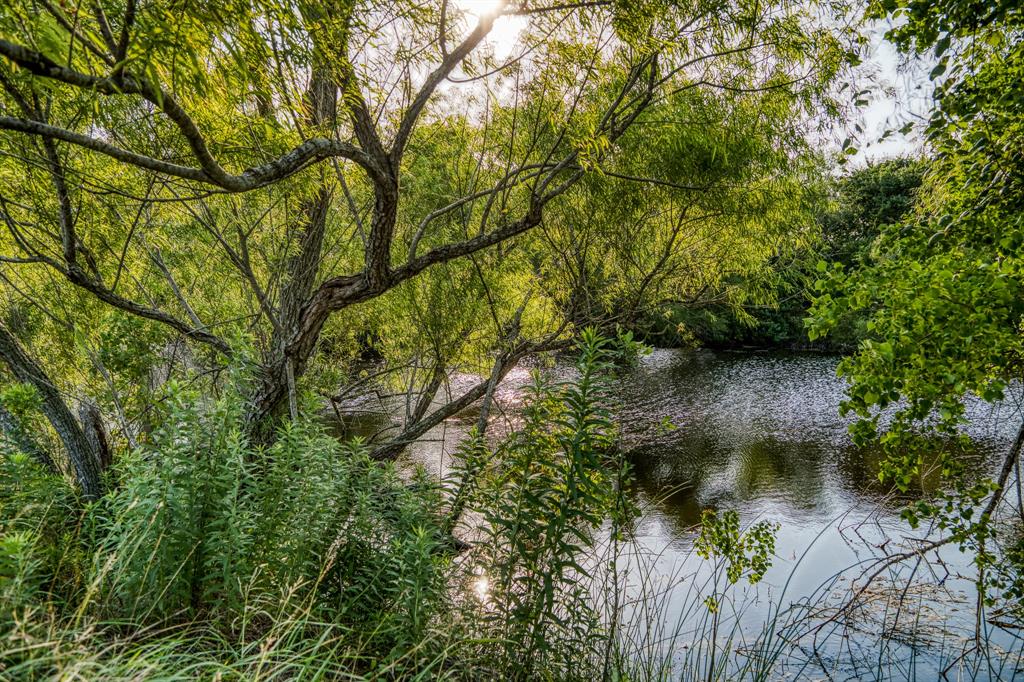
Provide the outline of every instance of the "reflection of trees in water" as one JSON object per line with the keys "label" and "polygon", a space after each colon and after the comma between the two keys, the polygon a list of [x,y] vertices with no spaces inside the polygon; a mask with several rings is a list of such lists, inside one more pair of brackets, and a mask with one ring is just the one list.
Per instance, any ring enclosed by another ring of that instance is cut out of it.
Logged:
{"label": "reflection of trees in water", "polygon": [[967,465],[965,470],[969,480],[979,479],[987,470],[998,444],[984,443],[966,450],[951,439],[936,439],[933,448],[925,451],[920,474],[911,490],[900,494],[878,477],[884,455],[880,448],[864,448],[805,440],[786,440],[770,434],[738,442],[728,430],[690,425],[657,442],[640,445],[631,454],[639,485],[648,497],[657,501],[665,513],[686,529],[698,523],[703,509],[724,506],[742,506],[756,500],[777,498],[797,510],[813,510],[826,506],[828,489],[838,489],[850,496],[898,510],[909,500],[936,494],[940,485],[939,454],[943,448],[959,450],[957,454]]}
{"label": "reflection of trees in water", "polygon": [[934,437],[929,440],[929,446],[921,451],[920,473],[913,479],[911,487],[905,492],[898,491],[893,485],[879,481],[879,474],[887,453],[879,446],[858,447],[851,445],[839,451],[837,461],[840,482],[852,493],[877,499],[889,499],[901,503],[911,499],[933,496],[941,490],[941,466],[940,459],[943,452],[952,452],[957,459],[965,464],[964,474],[969,484],[990,473],[991,466],[999,454],[1001,444],[995,441],[983,440],[965,448],[951,437]]}
{"label": "reflection of trees in water", "polygon": [[359,412],[349,412],[340,414],[332,412],[323,413],[321,421],[327,433],[345,442],[357,437],[367,441],[372,438],[390,425],[392,420],[387,413],[371,411],[361,411]]}
{"label": "reflection of trees in water", "polygon": [[770,435],[743,443],[725,442],[715,430],[687,429],[685,434],[675,439],[671,446],[643,447],[633,451],[632,456],[639,484],[648,496],[661,501],[661,506],[673,517],[687,525],[698,523],[703,508],[724,505],[741,505],[750,500],[768,497],[780,497],[796,508],[812,509],[820,504],[826,489],[823,472],[824,449],[816,443],[784,441]]}
{"label": "reflection of trees in water", "polygon": [[699,523],[701,512],[709,502],[702,493],[707,486],[707,482],[717,471],[726,468],[730,456],[719,439],[709,432],[688,429],[668,445],[663,442],[643,445],[630,453],[638,485],[650,498],[658,501],[659,505],[667,514],[689,528]]}
{"label": "reflection of trees in water", "polygon": [[741,500],[767,496],[781,496],[796,507],[807,509],[815,508],[820,505],[826,488],[823,472],[823,461],[826,453],[819,444],[809,441],[797,442],[780,440],[772,435],[749,442],[742,447],[736,479],[737,495]]}
{"label": "reflection of trees in water", "polygon": [[[847,423],[837,416],[843,385],[834,375],[836,358],[818,355],[691,353],[659,351],[652,360],[619,379],[619,422],[637,474],[638,485],[649,499],[657,500],[664,514],[687,529],[699,522],[703,508],[727,506],[749,509],[756,500],[776,500],[799,512],[824,508],[837,494],[849,505],[861,500],[896,513],[910,499],[935,493],[939,484],[938,451],[956,445],[952,439],[937,440],[913,488],[901,496],[877,478],[884,455],[878,448],[853,447],[846,434]],[[324,419],[329,431],[342,438],[371,437],[394,424],[387,412],[344,412],[342,425],[330,410]],[[971,480],[985,471],[986,461],[1006,448],[995,434],[975,449],[961,451]],[[445,434],[447,449],[453,449],[461,428]],[[521,394],[518,387],[508,389],[510,403],[518,406]],[[679,427],[667,431],[661,421],[666,416]],[[995,419],[991,413],[973,414],[980,422]],[[460,417],[475,422],[475,415],[469,410]]]}
{"label": "reflection of trees in water", "polygon": [[[632,455],[640,485],[648,497],[659,501],[666,514],[685,524],[697,523],[702,508],[730,505],[741,507],[757,500],[776,499],[797,510],[813,510],[826,505],[829,490],[852,500],[862,500],[897,512],[909,499],[936,494],[941,483],[940,452],[953,450],[955,458],[964,463],[968,480],[975,480],[988,472],[996,454],[1006,447],[996,438],[983,438],[967,449],[951,437],[932,439],[926,448],[920,472],[909,492],[900,495],[892,486],[878,480],[885,454],[879,447],[856,447],[845,434],[846,424],[836,417],[834,423],[821,423],[814,382],[804,387],[811,414],[796,414],[779,406],[773,414],[763,401],[754,400],[755,409],[741,417],[730,413],[729,407],[751,409],[751,402],[721,399],[726,392],[711,390],[708,373],[721,380],[722,367],[732,370],[737,363],[722,363],[710,373],[707,364],[695,363],[684,370],[672,367],[671,382],[655,381],[643,376],[646,394],[631,403],[633,416],[624,426],[634,445]],[[702,413],[687,408],[677,430],[666,433],[656,430],[659,405],[670,415],[683,401],[692,407],[693,393],[704,393],[710,412]]]}

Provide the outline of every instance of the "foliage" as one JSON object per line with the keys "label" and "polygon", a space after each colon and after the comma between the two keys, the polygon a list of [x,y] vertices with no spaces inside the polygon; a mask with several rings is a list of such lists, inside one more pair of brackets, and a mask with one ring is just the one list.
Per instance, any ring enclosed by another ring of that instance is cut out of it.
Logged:
{"label": "foliage", "polygon": [[[394,470],[370,463],[361,445],[342,446],[309,423],[292,423],[261,459],[243,437],[237,391],[211,405],[173,385],[162,407],[161,424],[150,443],[118,467],[119,487],[87,510],[84,525],[68,528],[74,506],[57,507],[52,495],[66,485],[59,479],[38,480],[23,456],[9,452],[4,460],[4,522],[0,581],[8,619],[25,628],[19,609],[57,609],[50,627],[69,628],[79,619],[137,626],[188,623],[246,646],[247,631],[284,627],[294,617],[309,619],[307,635],[297,630],[288,637],[327,637],[328,646],[358,648],[363,661],[342,659],[352,671],[410,654],[436,634],[430,620],[444,591],[437,491],[415,492],[407,488]],[[50,556],[64,542],[87,551],[65,552],[57,562]],[[344,647],[338,639],[351,627],[357,631]],[[45,508],[31,494],[50,495]],[[255,471],[265,465],[273,470],[258,478]]]}
{"label": "foliage", "polygon": [[486,544],[483,563],[490,577],[486,620],[505,644],[506,666],[517,660],[525,679],[546,670],[560,678],[587,678],[586,667],[560,669],[562,665],[585,666],[587,661],[579,656],[597,650],[602,636],[587,579],[588,570],[580,563],[595,546],[595,533],[608,516],[621,506],[622,490],[615,485],[620,468],[624,465],[614,450],[616,430],[610,416],[610,395],[607,375],[612,368],[608,342],[587,329],[580,343],[579,376],[572,382],[547,386],[538,375],[530,389],[522,428],[495,451],[478,493],[484,513]]}
{"label": "foliage", "polygon": [[410,492],[393,469],[372,465],[361,445],[342,446],[309,423],[291,423],[265,451],[251,446],[243,434],[242,410],[237,391],[206,407],[199,397],[172,386],[162,408],[161,425],[147,446],[127,460],[118,474],[123,484],[103,502],[96,533],[99,538],[93,570],[99,616],[140,621],[202,616],[209,625],[230,627],[252,602],[283,594],[307,605],[311,616],[358,625],[374,638],[364,646],[383,655],[398,642],[411,646],[426,634],[426,616],[441,587],[437,494]]}
{"label": "foliage", "polygon": [[[809,236],[808,210],[821,165],[806,136],[840,114],[831,86],[852,60],[853,33],[819,21],[818,8],[784,2],[682,3],[671,2],[547,3],[530,0],[502,5],[496,18],[450,2],[310,3],[291,0],[198,3],[105,1],[83,5],[33,0],[0,8],[0,315],[24,322],[10,325],[62,392],[99,406],[118,454],[144,442],[155,427],[153,404],[167,380],[187,381],[209,395],[224,388],[223,369],[249,352],[256,375],[242,404],[251,434],[269,441],[299,394],[332,391],[358,355],[374,353],[388,364],[388,385],[420,396],[436,392],[438,374],[455,370],[488,372],[496,357],[518,349],[563,347],[586,325],[632,327],[649,308],[691,297],[733,273],[757,273],[774,254]],[[501,31],[516,21],[520,29],[513,40]],[[517,55],[497,59],[499,46]]]}
{"label": "foliage", "polygon": [[[651,338],[690,339],[695,332],[744,339],[755,322],[773,342],[793,337],[810,266],[822,252],[857,271],[825,268],[812,332],[871,336],[844,369],[855,380],[848,406],[876,428],[872,409],[906,398],[889,439],[911,443],[912,425],[935,410],[949,432],[963,415],[956,397],[970,389],[994,399],[1020,369],[1020,44],[1020,9],[1002,1],[969,23],[977,2],[877,0],[870,12],[904,17],[891,34],[905,49],[936,49],[940,108],[928,131],[937,160],[913,220],[877,231],[907,213],[920,171],[915,164],[873,166],[830,186],[814,142],[843,112],[834,87],[864,40],[846,20],[846,2],[515,1],[481,13],[455,2],[97,0],[88,2],[0,2],[0,330],[5,331],[0,383],[0,566],[4,676],[133,679],[150,675],[221,678],[478,677],[505,672],[523,678],[608,676],[612,635],[595,604],[583,559],[605,528],[616,544],[636,514],[623,491],[629,480],[611,417],[609,370],[637,364]],[[521,429],[497,444],[474,432],[448,485],[380,461],[490,391],[527,354],[567,347],[582,337],[578,378],[555,386],[536,380]],[[405,415],[373,443],[334,441],[312,419],[321,397],[352,396],[373,379],[356,360],[371,356],[381,363],[377,389],[405,397]],[[700,551],[725,560],[727,580],[760,579],[772,550],[767,525],[742,533],[734,516],[708,520]],[[449,588],[469,577],[452,534],[465,513],[485,519],[483,558],[491,601],[472,610]],[[918,508],[959,533],[990,486],[963,484],[945,506]],[[488,375],[476,388],[437,406],[455,370]],[[905,487],[914,456],[891,460],[885,475]],[[515,22],[519,31],[508,46],[489,41]],[[839,207],[818,220],[830,192]]]}
{"label": "foliage", "polygon": [[720,560],[726,562],[726,576],[729,583],[734,584],[745,577],[751,585],[759,582],[770,566],[774,548],[774,535],[779,525],[768,521],[761,521],[741,531],[737,512],[729,509],[720,515],[712,510],[705,510],[702,516],[700,533],[695,543],[696,551],[701,558]]}
{"label": "foliage", "polygon": [[[675,345],[698,343],[714,347],[746,346],[765,347],[803,347],[807,345],[807,333],[804,321],[814,295],[813,284],[819,278],[818,263],[824,261],[840,263],[846,266],[871,261],[873,244],[884,227],[896,223],[912,210],[925,168],[924,162],[908,159],[892,159],[852,170],[829,183],[828,190],[809,207],[819,232],[803,244],[798,244],[766,261],[761,270],[727,277],[707,299],[672,307],[664,318],[651,320],[655,327],[652,338]],[[844,321],[828,335],[828,348],[852,349],[865,335],[863,316],[855,316]],[[816,336],[816,346],[821,347],[825,343]]]}
{"label": "foliage", "polygon": [[908,158],[897,158],[873,163],[849,172],[838,181],[832,207],[819,217],[822,233],[822,243],[819,248],[819,260],[842,263],[849,266],[870,260],[872,245],[884,228],[898,223],[913,210],[927,165],[924,161]]}
{"label": "foliage", "polygon": [[40,400],[36,388],[30,384],[22,383],[13,383],[5,387],[0,394],[0,403],[16,417],[25,418],[34,410],[38,409]]}
{"label": "foliage", "polygon": [[[881,476],[904,490],[919,472],[922,450],[930,446],[921,429],[957,436],[957,426],[966,418],[963,396],[971,392],[990,402],[1001,399],[1009,382],[1021,379],[1024,306],[1022,295],[1024,239],[1021,135],[1024,118],[1024,50],[1020,9],[1013,3],[978,3],[953,1],[936,3],[889,1],[871,3],[873,14],[902,18],[889,35],[902,50],[921,53],[933,49],[939,61],[931,76],[936,86],[936,108],[925,131],[934,155],[914,213],[883,231],[873,260],[849,271],[838,265],[823,269],[810,329],[813,337],[829,333],[850,316],[866,315],[868,335],[855,355],[841,363],[840,372],[852,382],[844,408],[859,417],[854,434],[861,439],[880,437],[891,456]],[[906,514],[912,522],[933,517],[957,540],[976,549],[982,569],[994,560],[985,545],[994,532],[989,508],[979,514],[976,506],[993,490],[998,503],[1010,469],[1005,468],[997,481],[974,484],[963,480],[956,447],[938,452],[948,493],[934,503],[917,504]],[[1006,457],[1011,468],[1018,453],[1015,447]],[[888,421],[882,423],[879,408],[887,408]]]}
{"label": "foliage", "polygon": [[5,545],[12,555],[4,560],[12,569],[6,574],[11,581],[10,588],[1,601],[5,626],[13,618],[17,621],[19,608],[38,605],[33,602],[40,594],[21,593],[13,586],[32,586],[42,591],[65,596],[79,589],[85,579],[85,549],[79,541],[80,525],[80,501],[69,482],[42,467],[40,463],[9,443],[0,442],[0,538],[10,538],[10,545]]}
{"label": "foliage", "polygon": [[604,351],[610,363],[620,368],[635,368],[639,363],[642,357],[649,355],[651,351],[650,347],[635,339],[632,331],[619,328],[615,336],[609,340],[608,347]]}
{"label": "foliage", "polygon": [[[167,384],[149,441],[119,463],[111,475],[119,482],[104,498],[80,512],[65,481],[47,474],[21,453],[5,450],[0,471],[0,594],[3,598],[1,665],[38,674],[52,664],[56,674],[109,657],[103,665],[135,667],[120,656],[147,658],[147,646],[164,658],[160,670],[182,656],[177,637],[197,637],[196,670],[224,665],[227,676],[256,676],[264,663],[284,674],[287,656],[323,656],[324,669],[383,678],[444,671],[447,676],[472,679],[483,666],[504,666],[522,678],[582,676],[604,640],[582,561],[607,514],[630,514],[622,502],[620,461],[614,450],[616,429],[609,416],[610,343],[588,330],[581,344],[578,379],[554,386],[536,385],[523,427],[492,451],[477,437],[462,447],[463,467],[450,496],[426,473],[406,481],[393,466],[372,462],[359,441],[344,446],[304,419],[285,425],[272,445],[255,446],[245,437],[242,378],[215,401],[175,383]],[[455,586],[466,578],[464,563],[452,561],[451,523],[465,512],[484,515],[489,529],[486,542],[473,559],[485,563],[492,586],[484,609],[466,606]],[[95,651],[76,649],[72,641],[83,621],[94,624],[98,646]],[[134,654],[113,643],[123,630],[162,633],[132,644]],[[19,638],[43,639],[48,644],[26,655],[16,652]],[[262,663],[252,655],[257,644],[285,658]],[[443,663],[452,641],[464,650],[462,660]]]}
{"label": "foliage", "polygon": [[[761,521],[741,531],[738,513],[730,509],[719,515],[715,510],[704,510],[701,519],[700,532],[695,542],[695,550],[700,557],[706,560],[714,560],[716,566],[724,564],[727,584],[734,585],[744,576],[751,585],[760,581],[770,567],[775,544],[775,534],[778,530],[778,524],[767,521]],[[720,597],[717,593],[708,596],[705,600],[708,609],[717,616]]]}
{"label": "foliage", "polygon": [[124,482],[105,504],[109,527],[101,529],[102,545],[97,555],[101,600],[114,613],[125,613],[131,618],[163,617],[208,605],[214,612],[227,613],[241,602],[239,578],[247,574],[248,546],[255,534],[255,517],[242,498],[243,491],[253,485],[246,465],[247,447],[236,427],[239,419],[237,401],[220,401],[208,411],[196,410],[197,398],[172,385],[162,406],[161,425],[145,448],[120,464],[119,478]]}

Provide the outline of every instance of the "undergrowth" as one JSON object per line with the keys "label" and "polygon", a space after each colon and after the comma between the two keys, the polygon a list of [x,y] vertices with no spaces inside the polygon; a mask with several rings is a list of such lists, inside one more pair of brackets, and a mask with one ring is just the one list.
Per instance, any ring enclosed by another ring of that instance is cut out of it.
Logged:
{"label": "undergrowth", "polygon": [[[496,446],[471,433],[448,480],[374,461],[362,442],[339,443],[310,418],[289,422],[267,446],[247,440],[239,390],[224,389],[217,400],[170,384],[144,445],[120,457],[108,476],[108,493],[96,502],[83,503],[71,484],[7,441],[0,444],[0,680],[384,680],[411,679],[670,680],[773,679],[806,627],[806,614],[773,606],[767,624],[748,641],[740,627],[743,601],[731,595],[741,577],[754,584],[767,570],[773,547],[769,523],[741,530],[736,515],[709,516],[697,548],[712,569],[709,575],[659,578],[655,558],[637,553],[629,535],[638,521],[628,465],[618,448],[609,381],[616,357],[608,342],[588,332],[581,343],[577,377],[556,385],[535,378],[519,428]],[[452,534],[461,524],[476,528],[468,552]]]}
{"label": "undergrowth", "polygon": [[[603,658],[604,628],[588,597],[587,578],[578,558],[595,545],[598,529],[622,496],[614,482],[621,472],[605,379],[608,360],[605,341],[589,333],[581,346],[579,380],[563,385],[536,384],[524,428],[491,450],[479,437],[466,443],[460,477],[443,482],[373,461],[361,442],[342,443],[324,433],[316,421],[299,419],[283,427],[269,446],[246,439],[239,390],[225,390],[218,400],[169,384],[154,428],[143,446],[121,457],[108,475],[108,493],[94,504],[82,503],[66,480],[51,474],[6,443],[0,467],[0,674],[6,679],[479,679],[484,673],[523,679],[592,679]],[[461,513],[471,510],[484,518],[484,534],[470,554],[459,553],[451,532]],[[484,561],[491,587],[484,604],[458,589]]]}

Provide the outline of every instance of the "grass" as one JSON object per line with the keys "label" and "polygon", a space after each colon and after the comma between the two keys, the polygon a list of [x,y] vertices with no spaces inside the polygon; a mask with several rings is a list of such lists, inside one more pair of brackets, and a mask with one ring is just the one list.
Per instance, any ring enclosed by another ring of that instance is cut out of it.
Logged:
{"label": "grass", "polygon": [[[392,466],[373,463],[360,444],[340,444],[312,422],[293,422],[268,448],[251,445],[242,436],[240,404],[229,391],[217,402],[178,389],[163,402],[161,424],[145,447],[123,458],[113,473],[110,492],[98,502],[84,506],[64,479],[45,475],[31,460],[11,450],[0,456],[0,680],[618,680],[923,679],[940,669],[961,679],[1009,679],[1021,669],[1021,639],[1000,652],[987,635],[968,643],[943,637],[924,639],[920,613],[925,594],[908,589],[881,597],[881,633],[857,633],[855,618],[825,618],[820,605],[850,590],[836,575],[804,601],[786,601],[802,556],[760,623],[751,627],[742,583],[756,581],[766,549],[764,534],[725,519],[705,526],[706,542],[697,544],[710,569],[695,574],[659,570],[659,553],[643,551],[630,535],[639,514],[628,493],[628,470],[615,447],[600,341],[592,338],[583,353],[578,378],[567,384],[535,386],[520,429],[492,450],[479,439],[467,440],[451,481],[439,482],[421,471],[410,482]],[[480,542],[465,555],[450,542],[454,511],[471,510],[482,526]],[[472,594],[480,566],[486,567],[487,598]]]}

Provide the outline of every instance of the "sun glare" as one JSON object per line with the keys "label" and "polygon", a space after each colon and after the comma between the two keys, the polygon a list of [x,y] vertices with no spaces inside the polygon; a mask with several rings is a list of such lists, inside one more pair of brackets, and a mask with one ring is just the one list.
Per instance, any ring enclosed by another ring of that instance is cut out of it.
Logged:
{"label": "sun glare", "polygon": [[480,18],[496,14],[503,6],[508,3],[503,0],[455,0],[455,4],[475,17]]}
{"label": "sun glare", "polygon": [[475,593],[478,599],[485,602],[488,600],[490,589],[489,579],[485,576],[480,576],[474,580],[473,587]]}
{"label": "sun glare", "polygon": [[[526,25],[527,19],[522,16],[510,16],[505,15],[497,17],[487,37],[486,42],[492,45],[496,56],[500,58],[508,57],[514,50],[519,38],[520,33]],[[511,3],[505,0],[454,0],[454,5],[468,14],[471,26],[475,24],[478,20],[496,16]]]}
{"label": "sun glare", "polygon": [[474,566],[472,573],[474,577],[471,582],[472,590],[476,597],[481,603],[486,604],[490,601],[490,591],[491,587],[489,579],[484,568],[480,566]]}

